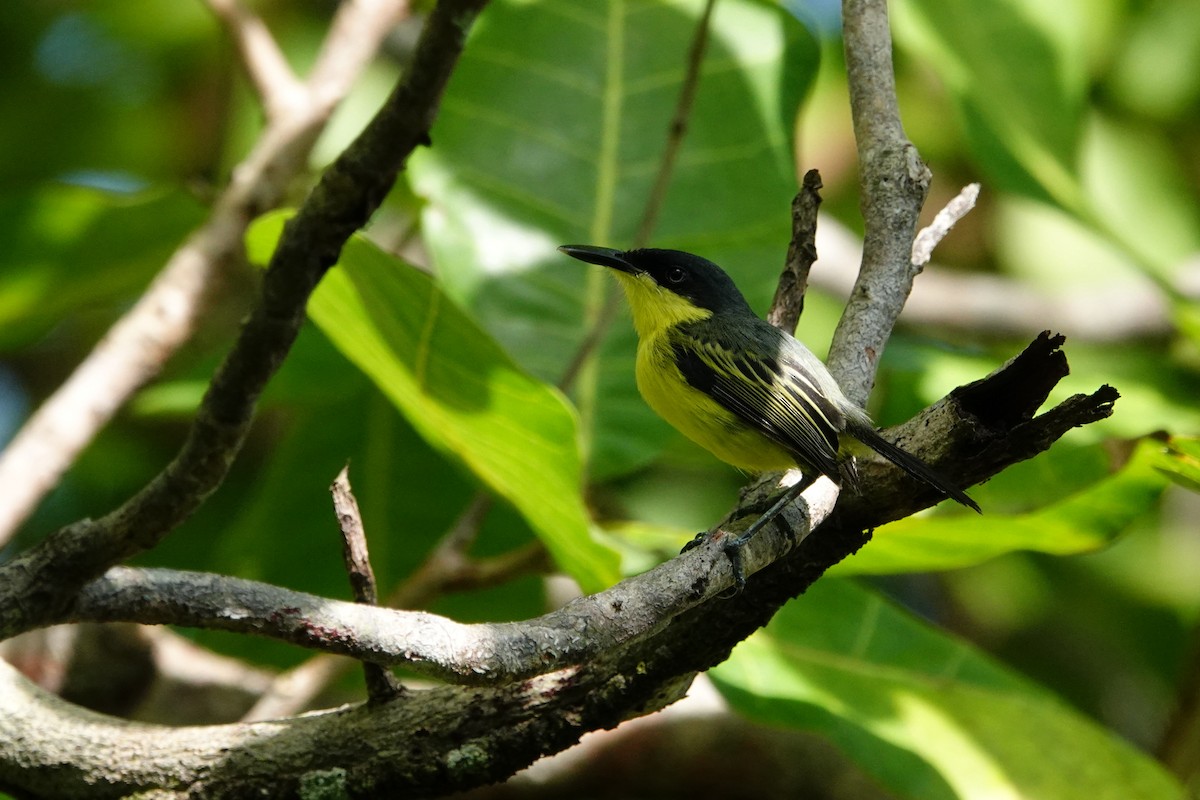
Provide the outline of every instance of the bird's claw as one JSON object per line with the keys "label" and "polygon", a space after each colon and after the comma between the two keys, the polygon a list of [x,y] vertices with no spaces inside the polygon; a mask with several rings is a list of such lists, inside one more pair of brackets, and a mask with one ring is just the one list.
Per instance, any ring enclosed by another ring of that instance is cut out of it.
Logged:
{"label": "bird's claw", "polygon": [[723,550],[730,563],[730,567],[734,583],[732,592],[722,596],[728,598],[736,596],[744,590],[746,583],[745,570],[742,555],[742,549],[747,540],[743,535],[727,540],[723,545]]}
{"label": "bird's claw", "polygon": [[[751,536],[743,535],[734,537],[727,537],[721,547],[729,561],[734,583],[733,591],[720,595],[724,600],[739,595],[746,585],[746,581],[742,551],[743,547]],[[722,531],[718,530],[713,532],[703,531],[698,534],[682,548],[681,553],[685,553],[705,543],[717,535],[723,535]]]}

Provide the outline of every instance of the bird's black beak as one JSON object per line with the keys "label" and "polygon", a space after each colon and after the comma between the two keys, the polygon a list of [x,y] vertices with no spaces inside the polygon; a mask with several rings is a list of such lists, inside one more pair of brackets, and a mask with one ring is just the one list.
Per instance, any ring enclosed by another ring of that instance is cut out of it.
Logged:
{"label": "bird's black beak", "polygon": [[631,274],[637,274],[643,271],[627,260],[625,251],[615,249],[585,245],[562,245],[558,250],[572,257],[585,262],[612,268]]}

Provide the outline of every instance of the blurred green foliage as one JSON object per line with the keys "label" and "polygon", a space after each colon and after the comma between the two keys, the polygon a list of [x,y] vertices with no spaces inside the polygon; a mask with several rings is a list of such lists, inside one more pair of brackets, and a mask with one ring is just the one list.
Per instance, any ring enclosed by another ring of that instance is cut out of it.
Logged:
{"label": "blurred green foliage", "polygon": [[[1158,296],[1137,331],[1077,332],[1055,311],[1020,338],[979,325],[923,319],[898,331],[884,356],[872,409],[880,423],[894,423],[1012,356],[1043,327],[1063,330],[1073,371],[1052,400],[1110,382],[1123,394],[1112,419],[1072,434],[1045,454],[971,491],[988,513],[977,520],[943,508],[888,527],[837,571],[876,578],[821,583],[716,673],[729,699],[755,718],[824,731],[899,797],[1171,797],[1174,787],[1149,757],[1174,714],[1200,607],[1196,434],[1200,432],[1200,6],[1193,1],[895,0],[893,7],[900,105],[909,134],[935,172],[929,215],[965,182],[982,181],[983,200],[934,254],[945,270],[1002,279],[1055,308],[1095,299],[1090,315],[1105,321],[1125,297]],[[625,573],[647,569],[733,504],[743,478],[682,439],[645,409],[632,382],[633,337],[623,311],[563,397],[556,387],[613,290],[606,276],[554,253],[567,240],[625,246],[637,230],[661,157],[700,3],[695,0],[495,1],[480,19],[431,136],[363,240],[355,242],[312,306],[313,320],[264,398],[258,424],[226,487],[143,562],[256,577],[333,596],[348,596],[326,486],[348,458],[385,596],[406,578],[480,490],[504,499],[485,521],[474,554],[499,555],[540,536],[565,570],[592,590],[616,576],[610,548],[622,552]],[[104,1],[46,4],[20,0],[0,6],[0,253],[0,440],[51,391],[139,293],[204,210],[262,126],[227,41],[202,5]],[[828,213],[861,231],[841,47],[824,2],[718,2],[696,103],[652,243],[701,252],[728,268],[757,309],[765,309],[789,239],[788,203],[804,168],[821,169]],[[197,337],[94,443],[23,531],[17,547],[59,524],[107,511],[168,460],[255,284],[249,269]],[[440,599],[434,607],[463,619],[520,619],[544,610],[542,585],[528,576],[504,586]],[[344,106],[317,150],[313,173],[356,133],[405,60],[399,37]],[[310,63],[329,16],[325,6],[262,3],[262,11],[297,69]],[[823,353],[839,311],[837,298],[813,290],[799,331]],[[242,656],[284,665],[304,655],[269,643],[196,634]]]}

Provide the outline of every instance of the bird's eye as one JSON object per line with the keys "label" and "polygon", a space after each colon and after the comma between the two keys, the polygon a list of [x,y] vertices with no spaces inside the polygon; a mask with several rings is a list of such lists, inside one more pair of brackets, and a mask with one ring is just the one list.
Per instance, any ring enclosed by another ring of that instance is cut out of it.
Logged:
{"label": "bird's eye", "polygon": [[679,267],[673,267],[668,270],[666,276],[668,281],[673,284],[677,284],[681,283],[685,280],[686,276],[685,270]]}

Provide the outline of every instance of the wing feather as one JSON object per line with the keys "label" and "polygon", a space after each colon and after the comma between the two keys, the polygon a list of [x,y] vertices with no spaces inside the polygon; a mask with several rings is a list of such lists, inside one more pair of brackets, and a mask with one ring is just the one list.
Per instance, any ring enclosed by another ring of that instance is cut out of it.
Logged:
{"label": "wing feather", "polygon": [[764,353],[768,348],[753,346],[751,341],[733,341],[730,348],[718,342],[701,326],[679,326],[673,348],[676,365],[690,385],[704,392],[747,424],[792,453],[800,466],[809,466],[836,479],[840,476],[838,465],[838,435],[846,427],[846,418],[817,390],[817,383],[797,359],[788,357],[786,340],[774,341],[776,354]]}

